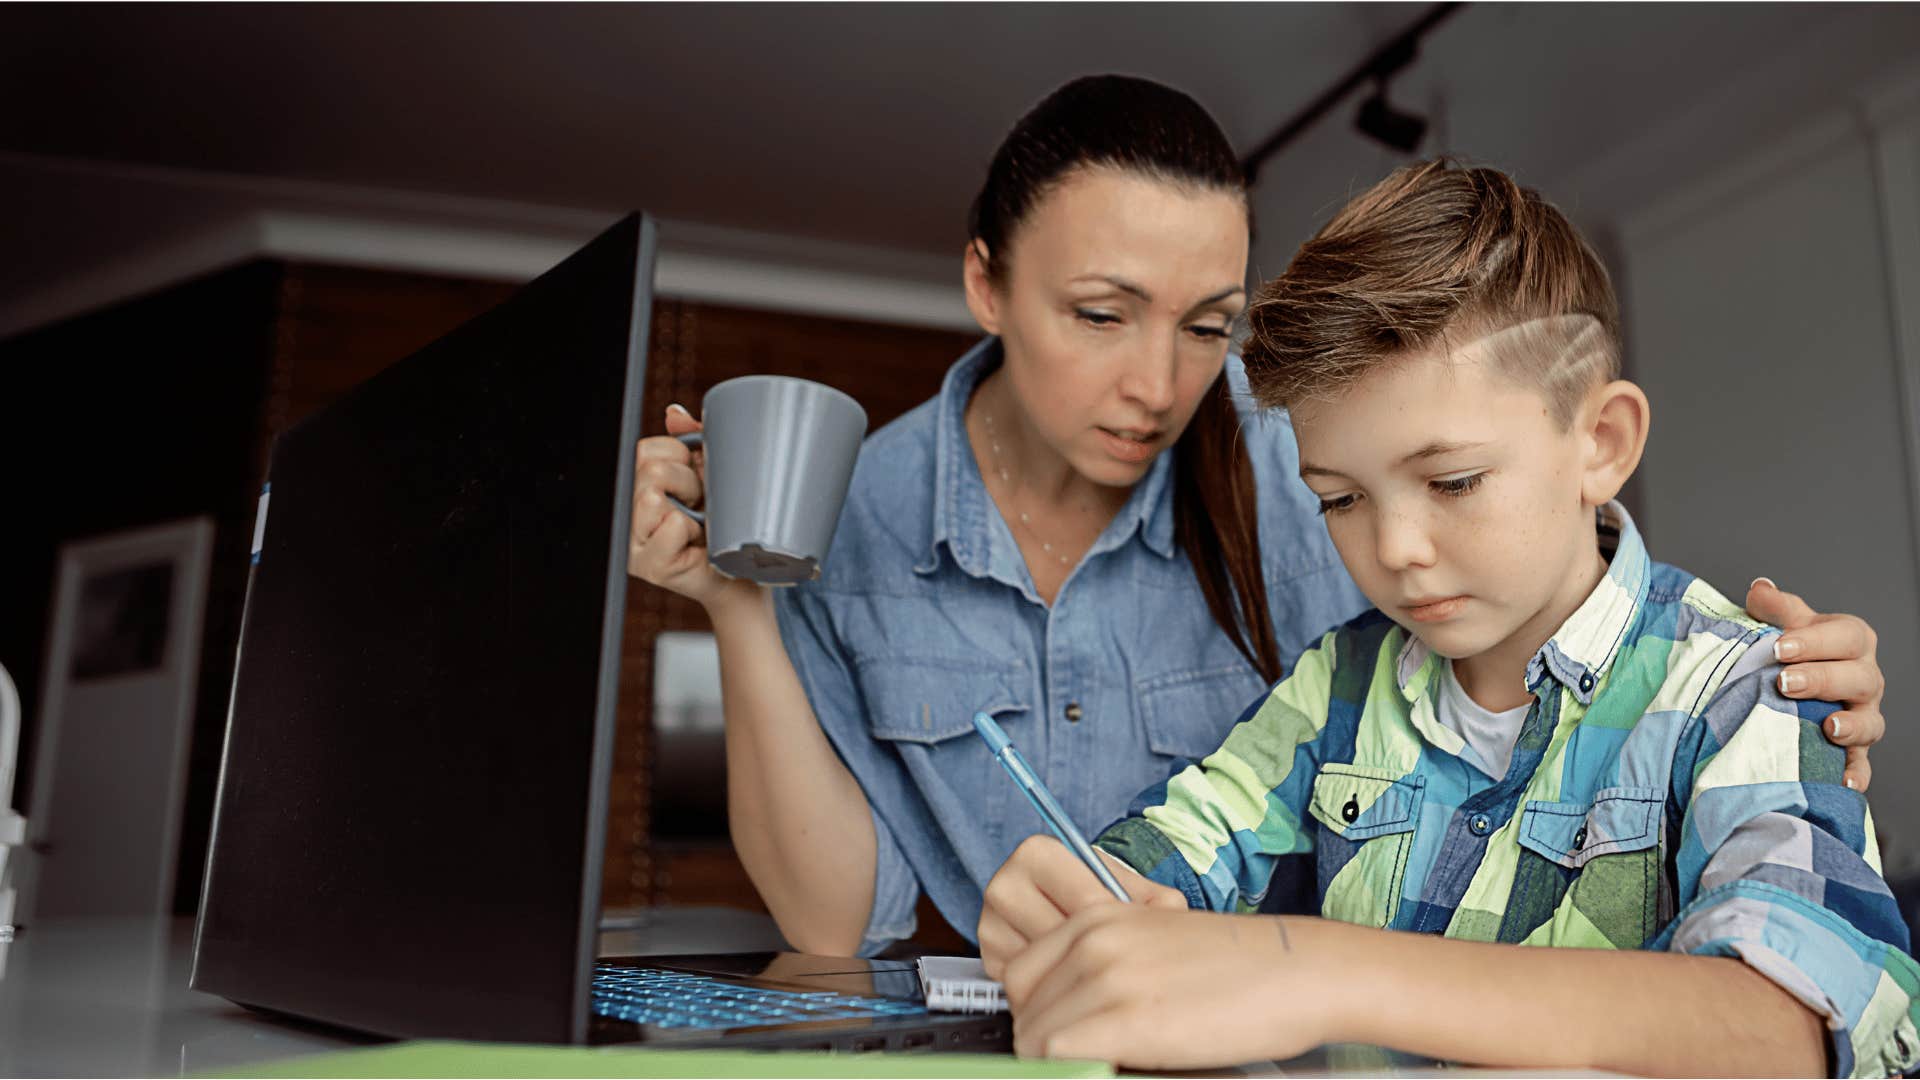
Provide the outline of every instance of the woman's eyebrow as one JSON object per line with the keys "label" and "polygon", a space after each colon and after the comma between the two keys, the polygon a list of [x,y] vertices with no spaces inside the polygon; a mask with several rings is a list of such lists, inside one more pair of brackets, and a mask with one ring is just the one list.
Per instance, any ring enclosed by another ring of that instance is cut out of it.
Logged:
{"label": "woman's eyebrow", "polygon": [[1086,274],[1070,279],[1069,284],[1084,282],[1098,282],[1106,284],[1136,297],[1145,302],[1151,303],[1152,297],[1145,288],[1125,278],[1113,275],[1093,274]]}
{"label": "woman's eyebrow", "polygon": [[[1148,290],[1133,281],[1116,275],[1086,274],[1070,279],[1069,283],[1092,282],[1104,283],[1138,298],[1144,302],[1151,303],[1152,297]],[[1196,302],[1192,307],[1197,308],[1220,302],[1245,291],[1244,285],[1236,284],[1222,289],[1218,292]]]}

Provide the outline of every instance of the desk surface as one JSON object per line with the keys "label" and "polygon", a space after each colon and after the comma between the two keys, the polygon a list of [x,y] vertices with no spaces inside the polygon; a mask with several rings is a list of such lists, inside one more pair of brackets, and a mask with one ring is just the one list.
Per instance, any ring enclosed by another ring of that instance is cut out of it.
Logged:
{"label": "desk surface", "polygon": [[[184,1076],[236,1069],[301,1055],[372,1044],[348,1033],[265,1018],[215,996],[186,989],[193,935],[190,918],[160,920],[82,919],[40,922],[27,929],[8,949],[0,982],[0,1077]],[[668,953],[758,951],[785,947],[767,916],[726,908],[669,908],[643,913],[601,936],[602,955],[659,955]],[[1266,1063],[1209,1074],[1268,1075],[1391,1071],[1404,1077],[1430,1071],[1407,1059],[1389,1064],[1383,1059],[1347,1059],[1324,1050],[1281,1065]],[[1477,1071],[1452,1069],[1444,1075],[1457,1077]]]}
{"label": "desk surface", "polygon": [[[186,989],[192,942],[192,919],[85,919],[42,921],[27,928],[7,950],[0,986],[0,1077],[186,1076],[369,1043],[350,1034],[268,1019],[214,996]],[[603,935],[601,950],[607,956],[781,949],[778,932],[764,915],[722,908],[659,909]]]}

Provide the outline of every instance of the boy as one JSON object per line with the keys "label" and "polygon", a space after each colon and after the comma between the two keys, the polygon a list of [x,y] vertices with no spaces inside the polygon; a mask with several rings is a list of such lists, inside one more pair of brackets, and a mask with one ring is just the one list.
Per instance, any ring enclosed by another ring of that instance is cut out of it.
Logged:
{"label": "boy", "polygon": [[[1116,1059],[1135,1066],[1201,1066],[1294,1055],[1321,1043],[1354,1041],[1483,1064],[1667,1073],[1887,1075],[1920,1065],[1920,968],[1880,869],[1865,798],[1842,784],[1843,755],[1818,730],[1833,705],[1783,695],[1769,629],[1683,571],[1652,562],[1616,496],[1641,458],[1650,410],[1639,388],[1618,379],[1618,310],[1603,267],[1561,214],[1499,172],[1432,162],[1400,170],[1349,204],[1255,300],[1245,358],[1254,397],[1292,416],[1304,480],[1318,495],[1342,561],[1377,609],[1323,637],[1208,758],[1148,792],[1096,841],[1137,903],[1120,906],[1057,843],[1029,840],[989,884],[979,933],[985,959],[1009,989],[1020,1052]],[[1241,916],[1262,901],[1281,856],[1307,853],[1315,863],[1320,918]]]}

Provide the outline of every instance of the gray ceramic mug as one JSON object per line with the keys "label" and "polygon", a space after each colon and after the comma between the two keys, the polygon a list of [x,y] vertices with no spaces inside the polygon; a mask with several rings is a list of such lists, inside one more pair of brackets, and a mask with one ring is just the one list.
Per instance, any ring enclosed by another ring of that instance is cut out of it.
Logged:
{"label": "gray ceramic mug", "polygon": [[672,505],[705,526],[710,564],[726,576],[785,586],[818,578],[837,524],[867,422],[865,411],[851,396],[816,382],[777,375],[753,375],[728,380],[709,389],[702,402],[703,431],[679,436],[681,442],[705,450],[705,511],[694,511],[669,495]]}

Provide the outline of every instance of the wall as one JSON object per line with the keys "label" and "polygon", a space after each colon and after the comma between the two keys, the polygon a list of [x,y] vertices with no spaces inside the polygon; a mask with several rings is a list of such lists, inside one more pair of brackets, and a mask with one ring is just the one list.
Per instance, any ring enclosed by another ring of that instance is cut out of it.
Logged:
{"label": "wall", "polygon": [[1617,237],[1627,271],[1624,298],[1633,368],[1654,403],[1654,427],[1642,475],[1645,524],[1654,557],[1686,567],[1738,600],[1752,577],[1765,573],[1821,610],[1859,613],[1880,633],[1879,659],[1887,675],[1888,739],[1873,753],[1872,801],[1892,875],[1920,870],[1920,790],[1907,779],[1920,765],[1920,737],[1912,704],[1920,693],[1920,511],[1916,488],[1915,323],[1920,320],[1920,243],[1911,224],[1920,209],[1912,165],[1920,138],[1920,96],[1909,87],[1855,101],[1681,188],[1622,221]]}
{"label": "wall", "polygon": [[[58,545],[70,540],[202,514],[215,518],[216,530],[195,721],[195,752],[217,766],[257,485],[249,463],[265,388],[277,267],[256,263],[195,280],[85,319],[0,342],[0,367],[8,373],[0,394],[0,466],[7,502],[0,520],[0,660],[19,684],[24,718],[20,762],[33,762],[43,651]],[[204,846],[211,783],[191,791],[181,836],[182,857],[193,863]],[[15,806],[31,806],[33,771],[23,763],[15,790]],[[198,877],[181,875],[180,896],[197,893]]]}

